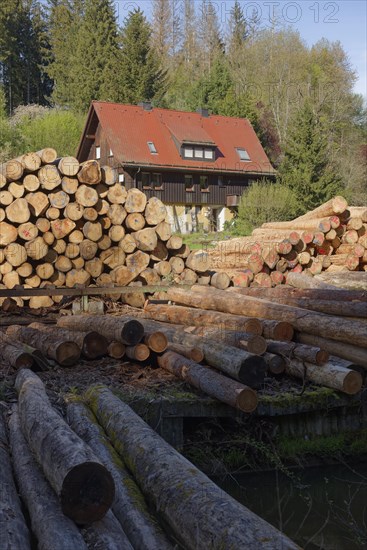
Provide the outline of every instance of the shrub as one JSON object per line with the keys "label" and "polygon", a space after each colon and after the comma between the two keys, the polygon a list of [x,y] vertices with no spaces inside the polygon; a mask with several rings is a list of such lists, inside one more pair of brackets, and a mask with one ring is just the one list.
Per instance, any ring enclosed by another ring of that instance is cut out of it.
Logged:
{"label": "shrub", "polygon": [[280,184],[263,179],[263,180],[256,182],[246,189],[241,198],[238,210],[238,214],[233,223],[233,233],[240,235],[248,235],[255,228],[266,222],[275,221],[283,221],[293,219],[297,210],[297,202],[294,192],[290,189]]}

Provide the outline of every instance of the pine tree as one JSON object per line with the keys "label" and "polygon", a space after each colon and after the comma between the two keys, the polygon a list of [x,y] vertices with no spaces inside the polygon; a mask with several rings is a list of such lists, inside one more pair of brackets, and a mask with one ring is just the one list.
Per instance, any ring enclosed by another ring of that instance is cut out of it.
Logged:
{"label": "pine tree", "polygon": [[167,59],[170,51],[170,46],[172,23],[172,8],[170,0],[154,0],[153,3],[152,37],[152,46],[154,50],[163,63],[167,63]]}
{"label": "pine tree", "polygon": [[54,102],[58,105],[69,105],[72,101],[72,97],[76,86],[73,77],[73,70],[75,63],[75,47],[83,15],[83,7],[82,0],[72,2],[68,0],[49,0],[49,28],[51,51],[49,64],[47,68],[48,73],[54,82],[53,97]]}
{"label": "pine tree", "polygon": [[203,0],[201,5],[200,24],[199,34],[200,38],[202,58],[202,65],[204,69],[210,71],[217,56],[224,51],[224,45],[222,40],[218,18],[215,8],[211,0]]}
{"label": "pine tree", "polygon": [[329,162],[329,150],[326,130],[320,116],[315,113],[310,102],[306,101],[304,105],[297,114],[290,129],[286,146],[284,159],[279,169],[280,182],[293,189],[297,196],[300,212],[310,210],[329,199],[340,191],[342,187],[341,179],[334,171]]}
{"label": "pine tree", "polygon": [[117,101],[121,98],[118,80],[118,74],[120,66],[120,53],[118,45],[118,32],[116,18],[112,0],[86,0],[84,16],[82,20],[77,38],[75,57],[71,75],[74,84],[70,101],[73,107],[80,111],[87,110],[92,100],[104,100]]}
{"label": "pine tree", "polygon": [[131,12],[125,20],[125,24],[122,32],[121,67],[120,83],[121,89],[122,101],[134,104],[141,101],[146,101],[155,100],[158,104],[164,95],[165,87],[165,76],[159,65],[159,61],[150,46],[151,33],[151,29],[143,13],[139,8]]}
{"label": "pine tree", "polygon": [[249,36],[249,32],[243,8],[241,6],[238,0],[236,0],[235,3],[230,12],[229,26],[229,31],[228,46],[229,54],[235,55],[242,47],[248,38]]}

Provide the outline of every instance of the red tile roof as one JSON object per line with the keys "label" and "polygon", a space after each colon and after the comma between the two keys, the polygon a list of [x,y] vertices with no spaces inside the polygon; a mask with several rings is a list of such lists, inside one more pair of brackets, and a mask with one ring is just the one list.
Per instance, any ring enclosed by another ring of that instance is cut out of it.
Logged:
{"label": "red tile roof", "polygon": [[[274,174],[275,172],[251,124],[247,119],[212,115],[206,117],[196,113],[155,108],[146,111],[142,106],[128,105],[94,101],[91,106],[78,153],[80,159],[84,138],[88,131],[90,122],[95,113],[104,131],[115,158],[124,166],[130,165],[197,170],[212,170],[226,172]],[[216,146],[216,161],[212,161],[183,159],[180,155],[180,145],[184,142]],[[236,148],[246,149],[251,160],[246,162],[240,161]],[[151,154],[147,142],[153,142],[158,154]]]}

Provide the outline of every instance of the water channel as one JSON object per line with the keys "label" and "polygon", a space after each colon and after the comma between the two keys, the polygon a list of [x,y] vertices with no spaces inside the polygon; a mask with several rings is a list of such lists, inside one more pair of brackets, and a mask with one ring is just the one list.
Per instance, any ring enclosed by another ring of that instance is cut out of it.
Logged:
{"label": "water channel", "polygon": [[223,479],[216,478],[215,482],[240,502],[281,530],[306,550],[367,550],[367,462],[358,464],[315,467],[290,471],[290,476],[280,472],[261,472],[227,476]]}

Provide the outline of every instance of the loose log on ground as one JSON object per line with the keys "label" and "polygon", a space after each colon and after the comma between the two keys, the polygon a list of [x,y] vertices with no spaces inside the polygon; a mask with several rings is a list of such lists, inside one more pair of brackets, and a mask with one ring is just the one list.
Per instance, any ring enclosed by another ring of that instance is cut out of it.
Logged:
{"label": "loose log on ground", "polygon": [[71,519],[67,518],[63,513],[57,496],[45,478],[41,469],[31,452],[22,431],[17,408],[14,407],[9,423],[10,435],[10,441],[13,459],[13,465],[20,494],[27,507],[31,522],[32,530],[37,539],[37,545],[40,550],[80,550],[87,550],[87,547],[79,530]]}
{"label": "loose log on ground", "polygon": [[144,309],[146,316],[157,321],[178,324],[183,324],[187,326],[199,326],[213,325],[224,330],[234,330],[241,331],[253,334],[261,334],[263,330],[262,322],[257,319],[243,316],[227,314],[218,312],[173,305],[165,305],[153,304],[148,301]]}
{"label": "loose log on ground", "polygon": [[102,518],[113,503],[114,495],[114,484],[112,476],[90,449],[70,428],[52,407],[47,396],[44,386],[40,379],[30,371],[23,369],[18,374],[15,383],[15,387],[18,393],[20,423],[23,432],[38,462],[42,467],[44,473],[60,500],[63,513],[78,523],[82,524],[91,522]]}
{"label": "loose log on ground", "polygon": [[[122,456],[144,493],[150,495],[153,504],[181,540],[184,547],[189,549],[204,548],[208,543],[208,530],[211,534],[211,547],[215,550],[222,548],[244,548],[277,550],[281,548],[296,549],[296,545],[263,520],[258,517],[225,493],[162,439],[126,405],[105,388],[93,388],[88,393],[87,397],[97,417],[112,438],[117,450]],[[139,448],[139,460],[135,453]],[[206,512],[211,509],[210,518]],[[145,475],[148,470],[150,475]]]}
{"label": "loose log on ground", "polygon": [[77,435],[85,441],[99,458],[112,475],[115,485],[115,499],[112,506],[113,512],[119,521],[134,548],[145,550],[168,550],[172,547],[159,525],[149,512],[143,495],[134,481],[127,471],[123,462],[110,443],[103,429],[99,426],[95,416],[84,404],[75,402],[68,405],[67,410],[68,422]]}
{"label": "loose log on ground", "polygon": [[199,302],[202,308],[223,311],[229,313],[240,314],[244,311],[256,317],[290,322],[297,330],[318,335],[336,340],[361,346],[367,346],[367,327],[361,327],[358,322],[333,316],[280,304],[273,304],[272,302],[246,296],[240,296],[236,293],[231,293],[210,288],[203,292],[201,287],[196,285],[189,291],[184,291],[180,289],[170,289],[167,293],[168,299],[175,300],[183,304],[194,306]]}
{"label": "loose log on ground", "polygon": [[70,316],[60,317],[57,322],[60,327],[76,331],[81,331],[94,330],[100,333],[110,342],[116,340],[130,346],[135,345],[141,341],[144,333],[144,327],[138,320],[125,320],[118,317],[96,316],[80,315],[82,316]]}
{"label": "loose log on ground", "polygon": [[299,378],[308,380],[314,383],[334,389],[350,395],[354,395],[360,391],[362,386],[362,377],[360,373],[341,366],[331,360],[322,366],[318,366],[311,363],[300,361],[294,359],[286,363],[286,372],[290,375]]}
{"label": "loose log on ground", "polygon": [[72,366],[80,359],[80,348],[75,342],[59,338],[57,334],[47,334],[47,337],[38,330],[27,327],[14,325],[10,327],[9,326],[6,332],[8,336],[13,337],[39,350],[45,355],[53,359],[61,365],[64,366]]}
{"label": "loose log on ground", "polygon": [[[157,330],[163,332],[169,341],[175,343],[183,344],[190,347],[199,347],[203,350],[206,362],[210,365],[249,386],[256,389],[263,383],[265,374],[265,364],[263,359],[259,356],[226,344],[221,342],[216,342],[210,339],[190,334],[178,328],[154,321],[140,319],[146,331],[153,331]],[[122,318],[129,319],[128,315]]]}
{"label": "loose log on ground", "polygon": [[325,338],[320,337],[320,336],[296,332],[296,341],[311,346],[319,347],[333,355],[335,355],[367,369],[367,349],[350,344],[338,342]]}
{"label": "loose log on ground", "polygon": [[10,550],[31,550],[30,536],[25,519],[22,512],[22,509],[13,477],[13,472],[10,458],[8,441],[5,424],[4,416],[0,412],[0,484],[1,488],[0,511],[0,522],[1,544],[3,549]]}
{"label": "loose log on ground", "polygon": [[325,350],[319,347],[310,346],[308,345],[298,344],[294,342],[280,342],[268,340],[268,350],[269,352],[281,355],[291,359],[295,358],[301,361],[306,361],[320,366],[328,362],[329,358],[329,353]]}

